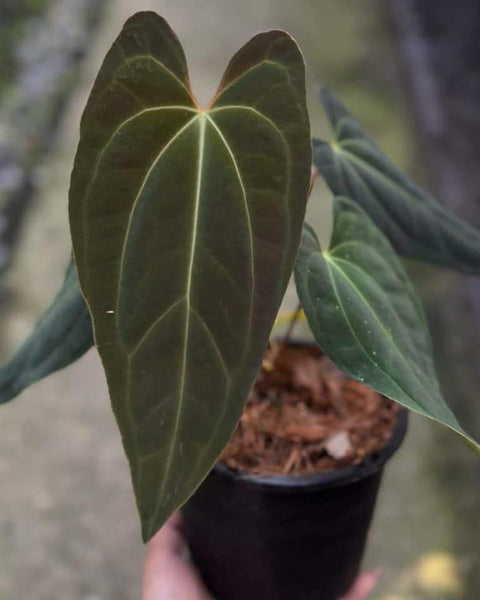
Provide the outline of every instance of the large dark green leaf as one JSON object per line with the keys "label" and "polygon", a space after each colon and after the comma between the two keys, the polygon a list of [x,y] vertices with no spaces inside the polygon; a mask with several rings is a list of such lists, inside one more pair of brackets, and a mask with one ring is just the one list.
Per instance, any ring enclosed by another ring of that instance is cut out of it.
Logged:
{"label": "large dark green leaf", "polygon": [[322,251],[315,233],[305,224],[295,270],[296,285],[309,324],[322,351],[347,374],[412,410],[443,423],[461,435],[479,452],[480,446],[463,431],[441,394],[432,359],[430,339],[423,314],[403,267],[386,238],[358,205],[344,198],[336,198],[334,202],[334,227],[330,249]]}
{"label": "large dark green leaf", "polygon": [[201,109],[191,94],[183,49],[165,21],[153,13],[140,13],[129,19],[104,61],[84,113],[70,192],[71,229],[81,285],[93,316],[95,338],[106,371],[112,403],[129,459],[145,540],[151,538],[172,511],[187,500],[211,468],[232,433],[257,372],[275,316],[291,272],[300,237],[309,183],[311,148],[305,98],[304,65],[299,49],[290,36],[277,30],[256,36],[232,58],[210,107]]}
{"label": "large dark green leaf", "polygon": [[80,290],[75,266],[72,261],[68,268],[63,286],[55,298],[52,304],[39,321],[34,330],[10,361],[0,368],[0,404],[12,399],[30,385],[52,373],[67,366],[81,357],[93,344],[93,339],[91,319]]}
{"label": "large dark green leaf", "polygon": [[337,98],[327,90],[323,90],[321,98],[334,131],[334,140],[332,144],[314,139],[314,163],[335,194],[347,196],[362,206],[388,238],[394,247],[401,255],[456,269],[467,274],[480,274],[480,233],[443,208],[428,193],[417,186],[384,155]]}

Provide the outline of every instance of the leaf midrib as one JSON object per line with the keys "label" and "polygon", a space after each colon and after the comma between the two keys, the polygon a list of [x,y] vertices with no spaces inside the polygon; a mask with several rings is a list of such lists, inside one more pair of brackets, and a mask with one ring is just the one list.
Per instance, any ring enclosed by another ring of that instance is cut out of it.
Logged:
{"label": "leaf midrib", "polygon": [[361,169],[358,168],[346,155],[332,150],[335,157],[335,163],[339,171],[339,174],[346,179],[348,170],[353,174],[357,185],[361,186],[361,188],[373,202],[377,211],[381,212],[381,218],[392,227],[400,231],[402,235],[405,235],[403,228],[399,227],[398,220],[395,220],[381,201],[378,194],[374,190],[371,182],[368,181]]}
{"label": "leaf midrib", "polygon": [[[117,295],[115,312],[117,320],[120,312],[119,305],[122,283],[126,250],[128,244],[129,234],[136,207],[141,197],[143,191],[152,173],[159,161],[165,153],[179,137],[183,133],[201,117],[209,121],[224,145],[232,162],[241,190],[248,225],[251,266],[251,291],[249,321],[247,341],[251,333],[254,286],[255,288],[253,233],[252,223],[246,190],[234,153],[220,128],[210,114],[226,110],[245,110],[251,112],[268,123],[279,136],[287,148],[287,144],[284,135],[274,122],[265,115],[252,107],[240,105],[227,105],[219,107],[214,107],[205,111],[193,109],[187,106],[174,105],[170,106],[151,107],[138,112],[119,124],[98,157],[96,167],[87,194],[87,198],[91,191],[91,185],[95,180],[102,157],[107,149],[125,125],[147,112],[158,110],[187,110],[197,114],[184,124],[170,139],[163,147],[150,166],[139,188],[131,209],[122,248],[118,277]],[[149,327],[146,333],[141,336],[140,342],[136,344],[133,351],[125,348],[128,355],[134,354],[145,340],[148,334],[165,315],[163,312]],[[167,310],[171,309],[173,305],[178,304],[185,296],[175,301]],[[248,342],[244,348],[247,351]]]}
{"label": "leaf midrib", "polygon": [[119,306],[120,300],[125,258],[131,227],[136,208],[139,201],[151,174],[162,157],[180,136],[192,125],[199,119],[200,115],[197,115],[191,119],[178,130],[162,148],[150,166],[141,184],[131,207],[120,258],[118,277],[117,297],[115,313],[117,316],[117,322],[118,324]]}
{"label": "leaf midrib", "polygon": [[[114,131],[99,152],[95,162],[94,170],[86,188],[83,219],[85,223],[85,210],[99,172],[102,160],[111,145],[126,126],[146,114],[166,110],[189,112],[195,115],[182,125],[162,148],[157,155],[143,178],[130,210],[121,252],[118,275],[118,283],[115,316],[118,325],[120,296],[124,274],[126,250],[130,236],[130,230],[138,203],[154,169],[162,157],[181,135],[197,121],[200,121],[199,151],[192,236],[185,294],[170,305],[150,326],[130,353],[125,347],[127,358],[127,389],[126,400],[128,416],[131,425],[133,437],[132,442],[138,447],[130,397],[131,357],[141,346],[158,323],[168,313],[184,302],[186,314],[182,358],[182,365],[175,420],[162,481],[160,485],[155,510],[151,517],[150,528],[154,525],[155,519],[161,507],[159,500],[168,482],[174,456],[185,400],[188,357],[188,345],[191,315],[194,310],[190,302],[197,242],[198,218],[201,201],[201,179],[207,120],[219,136],[229,155],[240,185],[247,218],[251,259],[251,276],[252,280],[247,340],[251,335],[255,283],[254,262],[253,229],[247,194],[235,155],[226,138],[213,116],[216,112],[232,110],[243,110],[248,111],[264,121],[273,129],[288,151],[288,145],[284,135],[275,122],[252,106],[234,104],[219,106],[214,105],[206,110],[186,105],[151,106],[138,111],[117,125]],[[209,335],[228,381],[231,377],[212,332],[208,330]],[[140,476],[142,465],[146,457],[140,457],[136,451],[136,479]],[[207,327],[201,316],[196,314],[206,328]],[[244,355],[249,350],[246,342]],[[125,89],[131,94],[131,89]],[[147,56],[141,58],[151,58]]]}
{"label": "leaf midrib", "polygon": [[399,390],[402,394],[408,398],[410,397],[395,379],[379,365],[373,360],[368,351],[367,351],[358,337],[345,310],[341,297],[338,291],[334,276],[331,270],[331,266],[332,262],[327,259],[323,256],[323,258],[326,262],[330,280],[331,280],[334,293],[349,329],[361,350],[367,358],[374,366],[382,371],[392,382]]}
{"label": "leaf midrib", "polygon": [[395,191],[407,201],[409,202],[413,200],[415,204],[419,204],[419,200],[415,195],[411,194],[403,187],[392,179],[352,152],[341,147],[340,146],[338,152],[360,168],[369,173],[375,178],[381,181],[386,185]]}
{"label": "leaf midrib", "polygon": [[[161,319],[182,302],[185,302],[185,325],[182,352],[182,362],[177,407],[171,440],[168,446],[166,463],[157,498],[161,497],[168,482],[180,427],[185,401],[185,389],[187,374],[188,352],[188,344],[191,316],[194,312],[206,328],[204,320],[191,305],[190,299],[192,286],[198,228],[198,219],[200,210],[203,157],[205,143],[206,123],[210,123],[224,145],[232,162],[241,189],[248,225],[251,260],[251,275],[252,279],[248,331],[248,338],[251,334],[253,302],[255,285],[254,264],[253,230],[247,194],[235,155],[219,126],[209,114],[218,111],[232,109],[249,111],[268,122],[284,141],[284,135],[270,119],[252,107],[235,105],[215,108],[208,111],[191,111],[198,114],[184,124],[164,146],[151,165],[140,186],[131,209],[123,245],[118,278],[117,307],[116,314],[118,319],[118,309],[124,269],[124,260],[128,243],[130,227],[132,223],[136,207],[144,189],[152,173],[162,156],[187,129],[197,121],[200,123],[199,150],[197,168],[197,181],[195,191],[194,216],[185,295],[175,301],[154,322],[142,336],[130,356],[137,351]],[[217,343],[210,330],[207,331],[217,354],[228,381],[231,377]],[[157,499],[156,509],[152,514],[149,528],[151,528],[161,507]],[[129,413],[131,417],[131,399],[127,396],[127,402],[130,407]],[[118,127],[112,139],[117,135],[124,124]],[[136,117],[138,113],[126,121],[129,122]]]}
{"label": "leaf midrib", "polygon": [[245,207],[245,211],[247,219],[249,236],[250,264],[251,289],[250,296],[250,301],[248,321],[247,338],[244,347],[242,361],[250,345],[251,329],[253,317],[253,310],[255,286],[255,277],[253,231],[249,205],[246,191],[237,162],[233,152],[222,132],[213,119],[207,114],[207,118],[214,128],[217,134],[220,138],[226,149],[232,162],[233,166],[241,188],[243,202]]}
{"label": "leaf midrib", "polygon": [[[406,358],[396,343],[391,333],[385,327],[373,308],[359,289],[348,276],[340,267],[336,262],[343,262],[360,270],[364,276],[368,276],[377,284],[372,277],[357,265],[346,260],[337,258],[329,259],[328,256],[323,255],[323,257],[329,265],[331,264],[336,270],[346,280],[348,285],[353,289],[363,303],[368,309],[386,336],[389,340],[390,344],[407,367],[407,368],[414,376],[416,380],[420,385],[422,389],[427,390],[425,395],[430,398],[429,387],[421,379],[419,375]],[[416,403],[425,411],[427,411],[422,402],[416,399]],[[383,368],[371,359],[370,360],[374,365],[385,373]],[[404,393],[403,388],[389,374],[389,376]],[[347,317],[346,317],[350,328],[358,342],[358,340]],[[336,285],[334,284],[336,296],[340,298],[336,290]],[[406,397],[411,397],[408,393]]]}
{"label": "leaf midrib", "polygon": [[192,233],[185,297],[186,312],[182,356],[182,364],[180,380],[179,398],[177,406],[173,430],[168,450],[165,468],[161,484],[159,488],[157,499],[157,509],[152,513],[150,525],[150,529],[155,521],[159,508],[159,504],[158,500],[162,495],[169,477],[181,419],[185,397],[186,370],[188,354],[188,341],[190,330],[191,300],[192,279],[196,245],[196,241],[198,232],[198,219],[199,215],[203,170],[203,160],[205,141],[205,129],[206,119],[200,115],[199,120],[200,125],[197,170],[197,177],[195,193]]}

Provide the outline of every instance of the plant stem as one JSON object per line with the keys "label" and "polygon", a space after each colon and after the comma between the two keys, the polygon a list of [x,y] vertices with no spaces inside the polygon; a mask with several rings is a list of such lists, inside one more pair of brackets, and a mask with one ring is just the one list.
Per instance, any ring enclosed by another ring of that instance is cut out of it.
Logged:
{"label": "plant stem", "polygon": [[283,340],[283,344],[284,346],[288,346],[289,345],[291,336],[294,328],[302,310],[301,304],[299,303],[294,313],[293,314],[289,324],[288,327],[287,331]]}

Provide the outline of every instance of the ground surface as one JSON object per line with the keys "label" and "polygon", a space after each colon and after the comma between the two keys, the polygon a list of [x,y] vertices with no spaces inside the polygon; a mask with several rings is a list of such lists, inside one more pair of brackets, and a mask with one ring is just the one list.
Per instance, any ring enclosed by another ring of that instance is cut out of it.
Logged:
{"label": "ground surface", "polygon": [[[46,380],[0,410],[0,594],[1,600],[52,600],[125,600],[137,598],[143,553],[127,467],[109,407],[104,378],[94,351],[76,365]],[[283,2],[272,0],[234,2],[222,0],[137,1],[134,9],[153,8],[166,17],[176,29],[190,58],[194,89],[203,101],[215,87],[228,56],[251,35],[262,28],[281,27],[293,32],[303,46],[309,68],[313,128],[318,135],[326,129],[314,97],[314,89],[322,80],[336,87],[399,162],[408,166],[409,144],[394,81],[394,67],[371,1],[338,0]],[[480,491],[479,467],[467,450],[451,435],[423,419],[413,417],[407,441],[386,474],[366,560],[369,566],[382,566],[384,573],[376,598],[383,600],[442,598],[473,600],[480,597],[474,573],[480,571],[478,560],[478,520],[476,512]],[[103,55],[133,7],[129,0],[111,0],[66,114],[62,120],[58,142],[49,160],[43,190],[32,204],[7,282],[11,295],[10,307],[3,307],[0,347],[5,357],[29,330],[58,287],[69,252],[66,207],[69,174],[77,141],[80,112]],[[311,222],[325,223],[328,213],[328,199],[319,187],[311,199]]]}

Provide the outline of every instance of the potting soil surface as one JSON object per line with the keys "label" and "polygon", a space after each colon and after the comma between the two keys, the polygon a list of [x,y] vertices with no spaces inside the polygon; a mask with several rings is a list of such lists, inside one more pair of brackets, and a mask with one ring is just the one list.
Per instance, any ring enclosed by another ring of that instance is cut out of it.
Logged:
{"label": "potting soil surface", "polygon": [[287,474],[296,476],[334,470],[340,467],[360,463],[367,455],[380,449],[391,437],[400,407],[361,383],[348,379],[316,346],[297,347],[276,345],[268,350],[259,376],[252,390],[238,426],[221,458],[228,467],[264,476]]}

